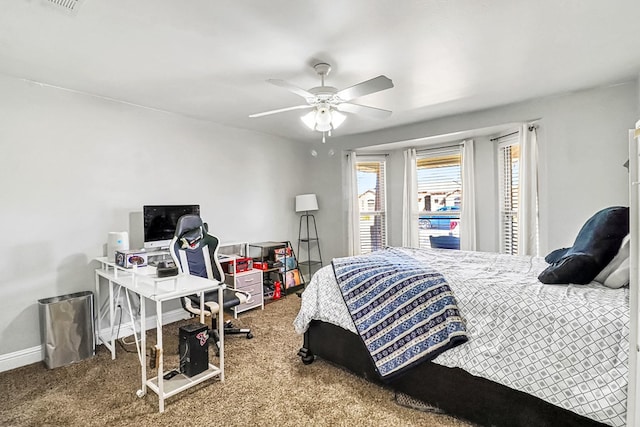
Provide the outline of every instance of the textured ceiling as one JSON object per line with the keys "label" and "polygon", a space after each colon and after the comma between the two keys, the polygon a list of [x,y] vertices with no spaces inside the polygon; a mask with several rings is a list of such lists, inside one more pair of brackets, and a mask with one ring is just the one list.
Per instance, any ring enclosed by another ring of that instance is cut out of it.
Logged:
{"label": "textured ceiling", "polygon": [[637,24],[640,13],[640,1],[514,0],[402,0],[247,1],[81,0],[71,14],[45,0],[15,0],[4,2],[0,19],[0,73],[228,125],[299,140],[318,141],[320,135],[305,128],[299,119],[303,112],[293,111],[252,119],[249,114],[302,104],[303,98],[265,81],[279,78],[306,89],[320,84],[312,66],[317,61],[329,62],[333,68],[325,83],[341,89],[382,74],[394,80],[395,88],[355,100],[362,104],[394,111],[388,119],[376,120],[350,115],[335,134],[348,135],[381,129],[548,95],[636,79],[640,72],[640,35]]}

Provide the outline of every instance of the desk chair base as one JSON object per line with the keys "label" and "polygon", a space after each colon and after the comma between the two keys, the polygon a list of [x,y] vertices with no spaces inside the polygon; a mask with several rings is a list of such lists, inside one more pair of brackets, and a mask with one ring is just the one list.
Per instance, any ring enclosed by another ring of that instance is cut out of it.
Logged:
{"label": "desk chair base", "polygon": [[[238,335],[245,334],[247,339],[252,339],[253,335],[249,328],[235,328],[231,322],[232,321],[225,321],[223,333],[226,335]],[[216,327],[217,321],[214,316],[212,319],[212,329],[213,338],[212,342],[215,347],[215,354],[219,356],[219,335],[218,331]]]}
{"label": "desk chair base", "polygon": [[[229,310],[238,305],[250,301],[250,295],[246,292],[233,289],[224,289],[224,301],[222,305],[222,313],[221,308],[217,301],[217,295],[209,295],[205,292],[205,316],[211,317],[211,330],[214,335],[214,339],[211,342],[215,344],[217,356],[219,354],[219,350],[218,320],[218,316],[222,314],[225,310]],[[201,312],[199,306],[199,296],[192,295],[182,299],[183,307],[194,316],[199,316]],[[224,334],[230,335],[246,334],[247,339],[253,338],[250,328],[235,328],[230,320],[224,321]]]}

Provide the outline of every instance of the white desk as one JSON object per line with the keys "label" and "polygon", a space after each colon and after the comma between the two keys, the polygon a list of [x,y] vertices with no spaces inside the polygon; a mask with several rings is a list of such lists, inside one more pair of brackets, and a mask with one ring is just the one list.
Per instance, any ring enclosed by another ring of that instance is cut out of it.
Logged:
{"label": "white desk", "polygon": [[[101,265],[95,272],[95,281],[97,302],[96,343],[103,343],[111,352],[113,360],[116,356],[114,325],[115,304],[114,297],[124,291],[130,315],[131,326],[134,332],[136,346],[141,367],[141,389],[137,391],[138,397],[144,397],[148,387],[159,396],[159,412],[164,412],[164,399],[174,395],[208,379],[217,376],[224,382],[224,334],[220,333],[219,352],[219,367],[209,363],[209,369],[191,378],[179,373],[169,381],[164,380],[162,329],[162,302],[194,294],[200,294],[201,313],[205,313],[203,292],[218,289],[218,300],[222,301],[225,284],[199,277],[186,274],[165,278],[158,278],[154,267],[126,269],[108,261],[106,257],[95,258]],[[147,379],[146,346],[146,299],[156,303],[157,355],[157,377]],[[107,313],[102,313],[101,278],[106,280],[108,285],[108,297],[109,333],[102,337],[100,324]],[[134,317],[131,309],[130,292],[140,296],[140,332],[136,330]],[[218,316],[218,327],[221,332],[224,327],[223,316]],[[204,324],[204,314],[202,314],[200,321]]]}

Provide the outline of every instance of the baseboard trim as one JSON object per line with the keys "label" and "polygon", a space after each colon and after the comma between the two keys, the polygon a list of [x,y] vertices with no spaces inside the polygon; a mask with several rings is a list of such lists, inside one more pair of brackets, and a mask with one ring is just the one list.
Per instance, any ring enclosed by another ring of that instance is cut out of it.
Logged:
{"label": "baseboard trim", "polygon": [[43,361],[42,346],[37,346],[11,353],[0,355],[0,372],[6,371],[38,362]]}
{"label": "baseboard trim", "polygon": [[[41,345],[5,354],[0,355],[0,372],[3,372],[31,364],[43,361],[44,354]],[[181,320],[185,319],[191,316],[182,309],[178,309],[167,312],[163,312],[163,325],[169,324]],[[127,321],[122,324],[119,330],[118,338],[129,336],[133,334],[133,330],[131,326],[131,322]],[[156,328],[157,317],[154,315],[147,318],[146,322],[147,330]],[[100,329],[100,336],[108,336],[109,327]],[[136,328],[140,328],[139,319],[136,323]]]}

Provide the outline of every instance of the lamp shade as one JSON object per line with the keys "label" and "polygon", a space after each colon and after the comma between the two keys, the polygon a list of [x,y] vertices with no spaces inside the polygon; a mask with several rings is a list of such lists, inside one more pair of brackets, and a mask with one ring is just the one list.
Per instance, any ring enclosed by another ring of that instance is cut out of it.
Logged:
{"label": "lamp shade", "polygon": [[318,210],[317,199],[315,194],[305,194],[301,195],[296,195],[296,201],[295,206],[296,212],[309,211],[314,211]]}
{"label": "lamp shade", "polygon": [[301,118],[302,122],[310,129],[322,132],[328,132],[337,129],[344,121],[346,119],[345,115],[328,106],[320,106],[304,115]]}

